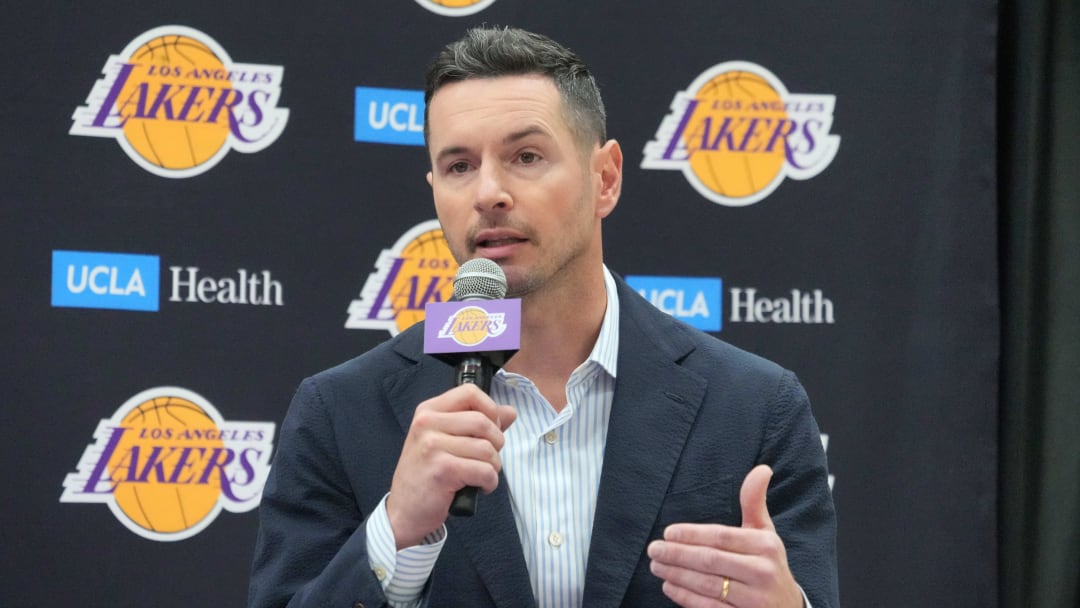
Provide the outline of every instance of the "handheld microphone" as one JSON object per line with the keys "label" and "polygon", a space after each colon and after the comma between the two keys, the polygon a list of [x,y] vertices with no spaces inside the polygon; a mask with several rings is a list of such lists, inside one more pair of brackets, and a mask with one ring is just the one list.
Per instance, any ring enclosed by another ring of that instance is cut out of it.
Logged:
{"label": "handheld microphone", "polygon": [[[497,263],[485,258],[474,258],[461,265],[453,281],[454,299],[461,302],[480,300],[494,300],[503,298],[507,290],[506,276]],[[457,365],[455,376],[455,386],[466,384],[476,384],[485,394],[490,394],[491,383],[495,368],[489,356],[482,352],[465,353]],[[470,516],[475,513],[478,499],[478,487],[468,486],[457,491],[450,507],[450,514],[460,516]]]}
{"label": "handheld microphone", "polygon": [[[503,299],[507,290],[506,276],[496,262],[482,258],[475,258],[461,265],[453,281],[454,302],[430,302],[426,305],[425,342],[424,353],[432,354],[456,366],[454,385],[473,384],[489,394],[494,373],[520,346],[520,330],[521,326],[520,299]],[[476,511],[478,487],[467,486],[457,491],[449,509],[450,514],[460,516],[472,516]]]}

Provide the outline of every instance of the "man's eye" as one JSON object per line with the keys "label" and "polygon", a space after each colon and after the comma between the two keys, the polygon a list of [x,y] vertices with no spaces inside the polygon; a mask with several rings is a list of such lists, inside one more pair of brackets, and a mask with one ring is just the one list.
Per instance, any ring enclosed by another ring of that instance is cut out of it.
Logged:
{"label": "man's eye", "polygon": [[523,152],[519,157],[520,162],[524,164],[530,164],[534,163],[539,160],[539,156],[532,152]]}
{"label": "man's eye", "polygon": [[451,164],[448,168],[449,173],[465,173],[468,169],[468,165],[465,161],[461,161]]}

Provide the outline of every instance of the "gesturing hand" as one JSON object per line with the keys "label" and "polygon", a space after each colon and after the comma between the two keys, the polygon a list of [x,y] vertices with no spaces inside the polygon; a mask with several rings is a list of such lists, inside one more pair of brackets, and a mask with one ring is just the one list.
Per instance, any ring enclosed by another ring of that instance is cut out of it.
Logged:
{"label": "gesturing hand", "polygon": [[654,541],[648,548],[653,573],[664,580],[663,591],[673,601],[686,608],[729,606],[740,608],[797,608],[803,605],[802,595],[788,566],[784,545],[776,532],[766,504],[766,492],[773,472],[767,465],[759,465],[749,472],[741,486],[740,497],[742,527],[707,524],[676,523],[666,528],[663,540]]}
{"label": "gesturing hand", "polygon": [[501,464],[499,452],[504,442],[503,432],[517,417],[512,407],[496,405],[487,394],[473,384],[463,384],[420,404],[416,409],[395,470],[386,507],[398,550],[417,544],[429,533],[440,527],[446,519],[455,492],[464,486],[476,486],[488,494],[496,488]]}

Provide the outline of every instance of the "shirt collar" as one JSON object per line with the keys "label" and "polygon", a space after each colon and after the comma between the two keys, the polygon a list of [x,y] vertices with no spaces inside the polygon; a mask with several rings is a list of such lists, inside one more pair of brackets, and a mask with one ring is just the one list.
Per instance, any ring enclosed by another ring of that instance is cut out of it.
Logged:
{"label": "shirt collar", "polygon": [[[607,301],[606,309],[603,317],[599,334],[589,355],[576,371],[575,375],[584,372],[590,368],[597,365],[614,378],[616,377],[619,341],[619,301],[616,284],[613,276],[605,265],[603,269],[605,290]],[[504,378],[511,375],[504,369],[498,369],[496,375]]]}
{"label": "shirt collar", "polygon": [[603,268],[605,289],[607,298],[607,305],[597,340],[587,360],[597,363],[612,377],[616,377],[619,341],[619,302],[615,280],[605,264]]}

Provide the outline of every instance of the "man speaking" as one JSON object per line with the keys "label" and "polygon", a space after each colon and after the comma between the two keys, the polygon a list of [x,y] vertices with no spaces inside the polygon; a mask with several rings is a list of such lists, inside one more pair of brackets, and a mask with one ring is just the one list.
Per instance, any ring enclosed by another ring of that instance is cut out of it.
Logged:
{"label": "man speaking", "polygon": [[[492,378],[490,395],[469,383],[454,386],[454,365],[423,352],[423,326],[415,326],[357,358],[304,380],[289,407],[263,497],[249,600],[250,607],[290,606],[575,607],[834,607],[838,605],[834,512],[820,437],[805,392],[792,373],[683,324],[654,308],[603,265],[601,221],[614,211],[621,193],[623,157],[618,142],[606,138],[604,105],[588,68],[574,53],[545,37],[515,29],[479,28],[442,50],[427,73],[425,131],[435,209],[450,248],[459,264],[478,257],[496,262],[506,276],[508,298],[521,298],[520,348]],[[448,517],[456,493],[467,486],[482,490],[475,515]]]}

